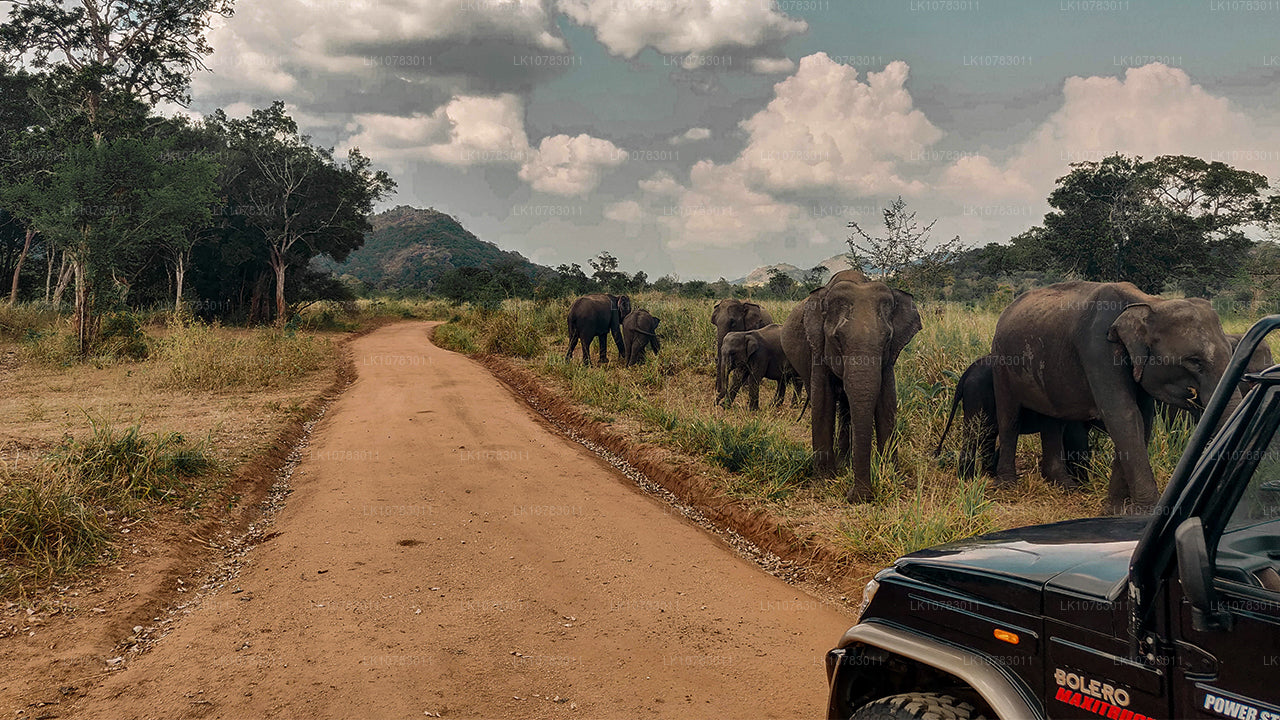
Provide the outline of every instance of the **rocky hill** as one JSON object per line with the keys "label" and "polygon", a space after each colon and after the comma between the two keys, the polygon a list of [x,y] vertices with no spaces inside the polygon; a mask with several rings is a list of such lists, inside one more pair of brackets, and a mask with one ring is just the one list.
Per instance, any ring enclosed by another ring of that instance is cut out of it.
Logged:
{"label": "rocky hill", "polygon": [[551,270],[536,264],[516,252],[503,250],[492,243],[481,240],[465,228],[453,217],[437,210],[399,206],[371,217],[372,231],[366,236],[364,245],[349,256],[343,263],[333,264],[330,268],[339,275],[348,274],[373,287],[381,289],[402,288],[430,289],[433,282],[450,269],[465,267],[489,268],[512,265],[531,276],[538,276]]}
{"label": "rocky hill", "polygon": [[825,269],[820,280],[824,282],[836,272],[853,267],[846,253],[840,253],[808,268],[801,268],[788,263],[782,263],[758,267],[743,278],[733,281],[733,283],[748,286],[762,286],[767,284],[772,271],[776,269],[781,271],[799,282],[803,281],[804,276],[811,267],[821,266]]}

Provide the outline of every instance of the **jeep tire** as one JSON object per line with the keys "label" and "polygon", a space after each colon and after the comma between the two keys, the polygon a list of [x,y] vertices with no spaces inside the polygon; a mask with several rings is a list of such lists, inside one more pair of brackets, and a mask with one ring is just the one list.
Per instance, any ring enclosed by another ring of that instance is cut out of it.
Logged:
{"label": "jeep tire", "polygon": [[882,698],[862,706],[852,716],[852,720],[986,720],[973,705],[963,702],[952,696],[934,693],[907,693]]}

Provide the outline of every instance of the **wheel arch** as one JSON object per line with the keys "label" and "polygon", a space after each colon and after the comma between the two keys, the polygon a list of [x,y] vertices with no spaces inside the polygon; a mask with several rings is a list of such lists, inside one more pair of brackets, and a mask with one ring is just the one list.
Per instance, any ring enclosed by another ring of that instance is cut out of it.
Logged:
{"label": "wheel arch", "polygon": [[948,677],[988,708],[996,717],[1010,719],[1032,718],[1039,720],[1046,717],[1042,705],[1024,683],[1008,674],[983,654],[951,645],[906,629],[875,622],[865,622],[851,628],[843,635],[836,651],[840,655],[829,661],[828,671],[831,687],[828,718],[844,718],[855,708],[849,707],[851,685],[857,683],[875,688],[871,694],[878,696],[862,698],[864,703],[899,692],[933,689],[903,686],[922,676],[937,681]]}

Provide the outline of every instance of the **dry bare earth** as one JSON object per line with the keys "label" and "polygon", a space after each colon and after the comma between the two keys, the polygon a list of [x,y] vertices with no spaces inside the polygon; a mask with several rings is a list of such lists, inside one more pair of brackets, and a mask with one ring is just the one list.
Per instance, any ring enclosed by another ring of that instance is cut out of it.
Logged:
{"label": "dry bare earth", "polygon": [[28,712],[87,718],[421,717],[437,713],[445,717],[820,717],[825,696],[822,655],[852,618],[767,574],[630,483],[596,456],[557,434],[474,362],[430,345],[425,323],[386,326],[352,344],[359,377],[321,421],[291,481],[295,490],[276,520],[274,538],[253,551],[240,575],[179,624],[150,651],[126,661],[124,669],[66,697],[56,706]]}

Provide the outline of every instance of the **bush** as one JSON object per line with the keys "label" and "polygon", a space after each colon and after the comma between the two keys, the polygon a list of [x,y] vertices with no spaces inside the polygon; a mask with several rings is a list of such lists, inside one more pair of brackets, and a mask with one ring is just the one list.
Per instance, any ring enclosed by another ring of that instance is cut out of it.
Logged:
{"label": "bush", "polygon": [[138,317],[130,312],[114,312],[103,317],[93,354],[114,358],[138,360],[147,358],[149,351],[149,340]]}
{"label": "bush", "polygon": [[215,465],[203,442],[190,446],[180,433],[153,433],[144,435],[137,424],[117,433],[110,424],[90,418],[90,437],[83,440],[67,438],[51,458],[54,467],[60,475],[74,479],[86,498],[118,506],[127,506],[131,500],[162,500],[176,498],[186,489],[186,481],[211,469]]}
{"label": "bush", "polygon": [[10,340],[24,340],[32,336],[48,330],[56,325],[59,319],[58,313],[50,306],[42,302],[40,303],[26,303],[14,305],[0,305],[0,337]]}
{"label": "bush", "polygon": [[0,556],[6,560],[0,568],[0,596],[22,591],[24,584],[71,573],[99,557],[110,539],[105,518],[112,514],[131,514],[144,511],[149,502],[199,499],[190,486],[195,479],[217,467],[204,442],[189,445],[179,433],[144,433],[135,425],[117,433],[109,424],[90,419],[90,435],[82,439],[66,438],[61,448],[21,476],[0,468]]}
{"label": "bush", "polygon": [[0,556],[6,559],[0,567],[0,594],[9,595],[30,580],[44,580],[71,572],[95,559],[107,542],[107,532],[101,513],[88,503],[72,478],[39,467],[32,475],[13,477],[6,471],[0,474]]}

